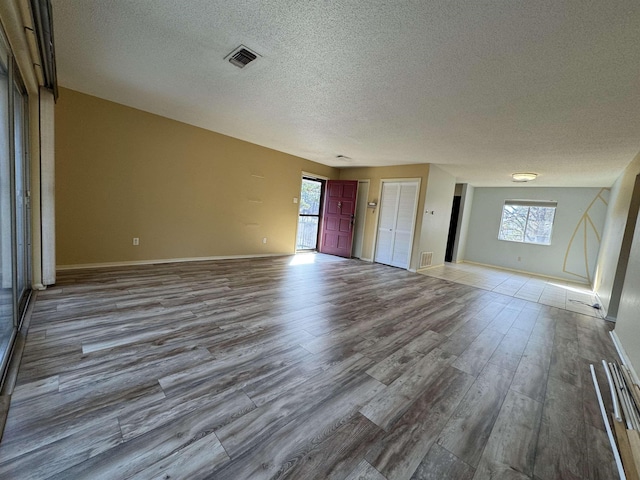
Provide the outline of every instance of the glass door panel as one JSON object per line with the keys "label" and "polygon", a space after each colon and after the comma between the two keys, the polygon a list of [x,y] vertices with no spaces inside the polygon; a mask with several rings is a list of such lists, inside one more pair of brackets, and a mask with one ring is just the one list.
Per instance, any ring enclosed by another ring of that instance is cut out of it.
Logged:
{"label": "glass door panel", "polygon": [[13,277],[13,254],[14,250],[13,239],[13,182],[10,132],[9,87],[8,55],[0,42],[0,186],[0,365],[5,364],[15,332],[15,305],[14,301],[15,297]]}
{"label": "glass door panel", "polygon": [[13,93],[14,99],[14,142],[15,174],[16,244],[17,248],[16,253],[17,266],[16,273],[16,292],[20,317],[27,300],[30,289],[30,254],[29,223],[30,219],[28,191],[28,184],[29,178],[25,150],[26,140],[25,136],[26,128],[26,99],[20,87],[14,83]]}
{"label": "glass door panel", "polygon": [[299,207],[299,217],[296,250],[315,250],[317,247],[321,200],[322,198],[323,182],[321,181],[309,178],[303,178],[302,183]]}

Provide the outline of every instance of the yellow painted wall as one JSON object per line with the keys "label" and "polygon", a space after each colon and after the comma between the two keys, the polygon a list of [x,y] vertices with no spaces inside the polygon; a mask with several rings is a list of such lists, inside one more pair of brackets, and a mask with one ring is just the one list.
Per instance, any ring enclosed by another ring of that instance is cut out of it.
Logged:
{"label": "yellow painted wall", "polygon": [[[55,110],[56,134],[56,224],[57,262],[58,266],[162,259],[261,254],[289,254],[294,252],[298,205],[292,199],[299,196],[302,171],[338,179],[338,170],[324,165],[74,91],[62,88]],[[140,237],[140,246],[132,246],[132,237]],[[267,236],[267,245],[261,242]]]}
{"label": "yellow painted wall", "polygon": [[[416,269],[418,262],[419,248],[425,197],[429,170],[429,164],[418,164],[414,165],[407,165],[383,167],[347,168],[340,170],[340,180],[370,180],[370,184],[367,203],[375,201],[379,203],[380,197],[381,179],[410,178],[420,178],[421,180],[413,247],[410,268]],[[372,259],[375,237],[375,231],[378,208],[372,209],[367,207],[367,217],[365,223],[365,227],[362,256],[367,259]]]}

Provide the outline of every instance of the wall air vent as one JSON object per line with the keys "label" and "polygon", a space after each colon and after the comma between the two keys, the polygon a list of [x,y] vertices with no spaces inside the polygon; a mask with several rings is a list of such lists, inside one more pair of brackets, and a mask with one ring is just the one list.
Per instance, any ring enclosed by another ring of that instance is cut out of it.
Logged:
{"label": "wall air vent", "polygon": [[432,266],[432,262],[433,252],[422,252],[421,255],[419,268],[426,268]]}
{"label": "wall air vent", "polygon": [[230,63],[240,68],[243,68],[258,58],[259,56],[258,54],[250,50],[243,45],[241,45],[233,50],[230,54],[225,57]]}

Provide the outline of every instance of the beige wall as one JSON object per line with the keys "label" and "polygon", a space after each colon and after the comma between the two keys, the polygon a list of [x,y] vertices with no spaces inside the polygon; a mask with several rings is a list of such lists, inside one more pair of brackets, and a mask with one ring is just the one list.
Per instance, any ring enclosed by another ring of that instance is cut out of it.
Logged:
{"label": "beige wall", "polygon": [[[418,260],[420,237],[422,226],[422,214],[424,207],[425,195],[430,168],[428,164],[419,164],[415,165],[408,165],[384,167],[346,168],[340,171],[340,180],[370,180],[369,194],[367,202],[379,201],[380,197],[381,179],[410,178],[420,178],[421,182],[418,204],[418,215],[415,228],[413,248],[410,265],[410,269],[416,269]],[[362,258],[372,260],[373,254],[376,222],[379,209],[368,208],[364,234]]]}
{"label": "beige wall", "polygon": [[[615,282],[625,230],[636,177],[640,172],[640,153],[625,170],[612,187],[607,212],[598,258],[596,271],[594,277],[593,288],[598,294],[608,314],[611,313],[613,317],[616,317],[620,291],[613,296],[613,305],[611,305],[614,288],[614,282],[617,288],[622,282]],[[628,261],[624,257],[623,262]]]}
{"label": "beige wall", "polygon": [[[337,169],[67,89],[62,89],[55,111],[56,133],[56,160],[57,262],[58,266],[162,259],[261,254],[289,254],[294,252],[298,206],[292,199],[299,196],[302,170],[335,179],[339,174]],[[140,246],[132,246],[132,237],[140,237]],[[267,236],[267,245],[261,242]]]}
{"label": "beige wall", "polygon": [[429,169],[429,175],[424,206],[422,210],[418,210],[418,218],[422,217],[421,228],[421,233],[418,252],[432,252],[432,266],[444,265],[450,223],[455,186],[455,177],[432,164]]}

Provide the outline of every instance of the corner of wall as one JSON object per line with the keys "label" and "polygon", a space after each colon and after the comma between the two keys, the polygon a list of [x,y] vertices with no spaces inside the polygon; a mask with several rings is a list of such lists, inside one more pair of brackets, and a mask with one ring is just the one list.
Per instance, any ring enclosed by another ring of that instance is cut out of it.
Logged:
{"label": "corner of wall", "polygon": [[[640,152],[618,178],[611,188],[600,247],[598,254],[592,288],[600,297],[603,305],[612,315],[617,316],[617,310],[618,298],[611,299],[614,295],[614,285],[625,279],[616,278],[620,257],[620,253],[624,238],[629,215],[636,176],[640,173]],[[619,297],[620,290],[614,296]]]}

